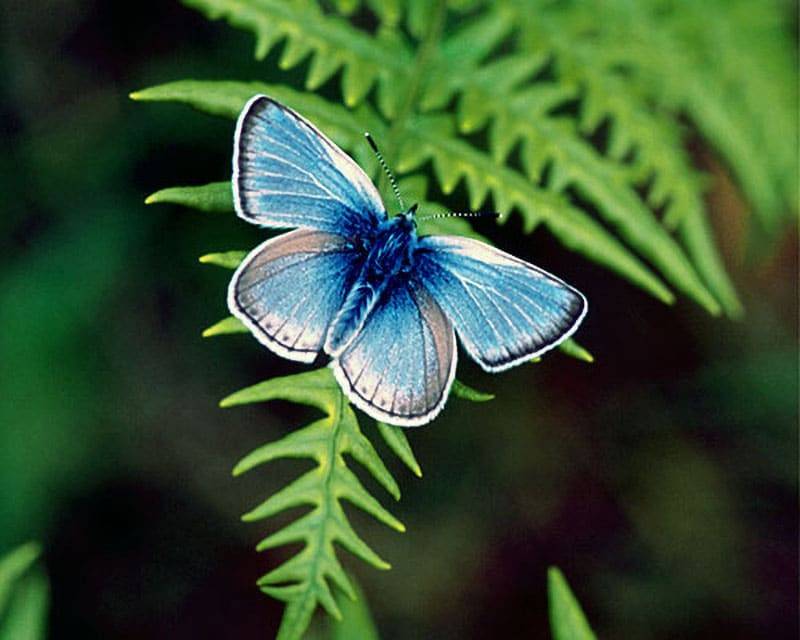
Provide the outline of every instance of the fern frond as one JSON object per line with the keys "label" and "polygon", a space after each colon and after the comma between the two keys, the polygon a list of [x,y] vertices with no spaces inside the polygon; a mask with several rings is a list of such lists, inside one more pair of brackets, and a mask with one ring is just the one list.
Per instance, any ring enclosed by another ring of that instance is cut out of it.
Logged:
{"label": "fern frond", "polygon": [[[663,123],[683,112],[729,164],[766,227],[771,227],[788,211],[796,207],[797,160],[793,145],[797,138],[797,96],[792,62],[794,53],[779,2],[688,2],[684,0],[658,0],[562,3],[545,6],[538,0],[509,0],[521,24],[519,46],[538,55],[550,51],[561,82],[575,82],[585,93],[585,100],[596,103],[582,108],[595,126],[608,116],[613,135],[638,146],[647,146],[647,127],[639,127],[639,134],[629,128],[630,120],[615,124],[618,107],[642,106],[647,112],[654,101],[670,118],[657,118]],[[598,24],[595,17],[602,12],[603,20]]]}
{"label": "fern frond", "polygon": [[208,327],[202,333],[202,337],[206,338],[221,335],[226,335],[244,333],[248,333],[249,331],[239,319],[232,316],[228,316]]}
{"label": "fern frond", "polygon": [[[452,32],[433,51],[420,92],[419,101],[419,110],[430,111],[444,108],[459,90],[462,80],[478,70],[480,65],[495,48],[509,35],[513,28],[513,16],[511,12],[499,9],[490,9]],[[533,65],[527,61],[521,61],[517,64],[527,70]],[[520,73],[515,67],[511,73]]]}
{"label": "fern frond", "polygon": [[543,168],[549,167],[548,189],[558,193],[572,187],[596,208],[609,224],[613,225],[627,242],[660,269],[662,274],[675,286],[688,294],[714,314],[719,310],[716,301],[707,291],[680,247],[660,225],[651,211],[629,184],[625,173],[617,166],[601,156],[589,143],[579,136],[574,125],[563,118],[548,117],[547,112],[566,95],[556,86],[543,82],[535,88],[512,93],[504,100],[493,100],[499,74],[506,70],[497,68],[502,62],[472,76],[463,84],[459,112],[459,123],[462,130],[469,133],[487,117],[492,118],[489,139],[493,158],[500,164],[504,163],[512,148],[521,143],[520,152],[529,180],[540,182]]}
{"label": "fern frond", "polygon": [[[345,82],[348,65],[363,65],[366,51],[392,81],[378,88],[375,99],[385,117],[406,120],[414,110],[427,111],[442,108],[457,95],[460,130],[474,131],[491,118],[490,138],[492,155],[500,164],[520,137],[526,173],[534,180],[552,163],[552,178],[544,188],[558,191],[571,186],[614,223],[621,236],[657,267],[666,279],[715,314],[720,302],[730,316],[742,310],[713,245],[703,241],[711,237],[691,231],[709,227],[704,220],[691,220],[688,231],[680,228],[683,217],[702,215],[702,185],[688,161],[671,117],[656,114],[647,103],[653,87],[642,87],[614,70],[621,62],[648,72],[655,66],[661,66],[661,101],[667,109],[687,108],[692,87],[709,86],[691,79],[704,70],[689,53],[683,62],[671,54],[683,41],[676,40],[691,20],[654,21],[655,6],[669,6],[663,14],[681,16],[680,0],[659,4],[654,0],[632,5],[624,0],[603,3],[603,28],[598,29],[594,19],[600,7],[590,3],[546,3],[539,0],[496,2],[414,56],[410,41],[398,48],[384,39],[393,26],[405,10],[411,35],[422,40],[441,3],[413,1],[403,7],[392,3],[381,18],[384,27],[374,39],[337,16],[324,14],[312,0],[283,3],[273,0],[189,0],[190,5],[258,34],[261,54],[285,37],[284,67],[301,61],[301,50],[310,55],[309,76],[323,57],[327,64],[346,67],[341,77]],[[546,117],[548,110],[578,98],[580,103],[581,131],[588,134],[607,118],[610,123],[609,156],[619,161],[634,149],[634,170],[620,173],[573,130]],[[637,188],[650,181],[647,205],[666,208],[665,225],[680,232],[692,260],[657,224],[646,206],[621,178],[627,174]],[[761,175],[757,166],[742,181],[764,211],[775,211],[775,181]],[[739,127],[736,135],[718,134],[734,166],[738,159],[754,164],[742,131],[749,127]],[[772,155],[784,158],[781,184],[796,185],[790,147],[780,142]],[[527,83],[552,58],[559,75],[556,82],[535,81],[527,90],[513,92],[518,83]],[[706,130],[729,127],[722,111],[697,108],[708,115]],[[454,166],[441,166],[438,171],[445,188],[458,172]],[[517,109],[516,128],[496,111],[512,104]],[[390,122],[390,147],[410,123]],[[359,103],[369,89],[357,95],[342,85],[345,104]],[[714,31],[716,39],[731,41],[729,19]],[[507,39],[516,26],[518,52],[507,52]],[[349,15],[361,2],[348,0],[335,5]],[[332,42],[342,49],[341,57],[320,55]],[[361,75],[366,84],[378,82],[369,63]],[[779,122],[793,124],[789,110],[781,108]],[[473,203],[487,194],[472,185]],[[766,125],[774,142],[780,124]],[[672,298],[661,286],[655,285],[662,300]],[[655,30],[651,37],[632,37],[651,28]],[[357,160],[370,162],[356,144]],[[773,93],[781,83],[764,81]],[[761,92],[748,90],[753,105]],[[628,277],[641,285],[648,276]],[[315,28],[303,32],[302,25],[314,22]],[[527,214],[529,230],[537,217]],[[372,114],[372,131],[380,127]],[[776,120],[757,116],[758,123]],[[764,30],[775,25],[763,19]],[[407,96],[399,114],[400,96]],[[483,85],[490,93],[473,90]],[[519,117],[528,109],[527,122]]]}
{"label": "fern frond", "polygon": [[[388,569],[390,565],[376,554],[355,532],[343,508],[343,501],[347,501],[397,531],[405,531],[404,526],[373,497],[347,465],[346,456],[356,460],[395,500],[400,498],[399,487],[370,442],[361,431],[356,417],[329,368],[269,380],[241,390],[223,399],[219,406],[226,407],[276,400],[285,400],[317,408],[327,416],[251,452],[235,466],[233,475],[240,475],[260,465],[282,458],[305,458],[313,460],[317,466],[294,481],[243,516],[244,521],[261,520],[295,507],[308,506],[312,509],[293,522],[262,540],[257,548],[261,551],[299,542],[304,545],[301,551],[262,577],[258,582],[262,591],[285,602],[287,606],[278,635],[279,640],[293,640],[301,637],[317,607],[322,606],[332,617],[341,617],[332,586],[336,587],[352,598],[352,587],[339,561],[334,545],[339,545],[378,569]],[[378,423],[379,432],[387,444],[413,473],[421,477],[421,470],[402,428]],[[487,395],[460,385],[465,390],[458,393],[475,401],[486,401]]]}
{"label": "fern frond", "polygon": [[589,625],[579,603],[569,586],[562,572],[556,567],[549,567],[548,572],[548,594],[550,623],[553,640],[596,640],[596,636]]}
{"label": "fern frond", "polygon": [[439,182],[445,193],[452,191],[461,179],[465,181],[471,195],[470,207],[478,209],[490,192],[493,197],[494,209],[502,214],[506,214],[516,207],[523,215],[526,233],[531,231],[542,222],[563,244],[634,282],[666,303],[671,303],[675,298],[661,281],[626,248],[590,216],[571,204],[565,197],[539,189],[519,173],[505,166],[500,166],[488,155],[454,135],[455,126],[451,118],[444,116],[419,116],[408,126],[399,155],[398,171],[411,171],[431,159]]}
{"label": "fern frond", "polygon": [[260,465],[282,458],[309,458],[317,466],[243,516],[247,522],[271,517],[293,507],[310,506],[311,510],[290,524],[265,538],[258,546],[259,551],[299,542],[304,545],[301,551],[262,577],[258,585],[266,593],[287,603],[278,636],[282,640],[299,639],[305,631],[316,608],[320,606],[337,619],[341,617],[332,586],[338,588],[351,598],[355,597],[352,586],[339,561],[334,545],[339,545],[378,569],[388,569],[389,565],[363,541],[353,529],[343,507],[343,501],[347,501],[393,529],[402,532],[406,528],[373,497],[347,465],[346,456],[357,460],[389,494],[398,499],[401,494],[396,482],[369,441],[360,430],[357,419],[329,369],[324,368],[302,374],[272,379],[228,396],[220,404],[224,407],[281,399],[310,406],[320,410],[326,416],[274,442],[257,449],[243,459],[234,469],[234,475],[240,475]]}
{"label": "fern frond", "polygon": [[404,429],[391,425],[380,422],[376,422],[379,432],[387,445],[414,474],[418,477],[422,477],[422,470],[410,446]]}
{"label": "fern frond", "polygon": [[[342,107],[314,94],[294,90],[286,86],[256,82],[210,81],[183,80],[164,84],[131,93],[131,99],[143,102],[174,102],[185,104],[205,113],[235,119],[251,96],[261,93],[265,94],[293,108],[320,126],[331,139],[344,149],[348,149],[367,173],[374,173],[378,167],[373,154],[364,141],[364,132],[368,131],[381,140],[387,132],[385,123],[366,103],[353,110]],[[232,196],[230,180],[201,187],[193,194],[188,187],[180,191],[165,189],[148,197],[147,202],[169,202],[201,209],[202,198],[227,198],[223,206],[228,206],[227,210],[232,210]]]}
{"label": "fern frond", "polygon": [[[667,228],[674,231],[686,216],[694,219],[687,223],[691,228],[707,227],[707,222],[695,218],[705,216],[702,182],[689,160],[676,124],[665,112],[653,110],[640,90],[615,71],[602,51],[608,47],[607,39],[597,43],[584,33],[597,33],[591,27],[597,8],[590,3],[544,8],[533,0],[526,3],[511,3],[522,26],[519,32],[518,46],[534,58],[545,59],[552,56],[557,79],[552,85],[561,87],[563,101],[552,100],[551,108],[573,99],[579,99],[579,130],[586,135],[594,134],[603,123],[608,123],[607,155],[618,163],[632,155],[632,166],[619,166],[620,175],[627,175],[632,187],[647,188],[647,206],[664,209],[664,221]],[[728,314],[734,317],[741,315],[741,306],[713,242],[686,244],[691,265]],[[464,98],[486,105],[486,100],[480,100],[482,78],[474,77],[468,81]],[[505,133],[511,141],[498,138],[494,145],[501,157],[505,150],[502,145],[514,143],[514,134]],[[629,25],[611,39],[628,44],[630,37],[623,34],[633,28]],[[623,185],[621,197],[631,203],[640,199]],[[595,157],[608,171],[615,167],[607,158]],[[500,130],[504,122],[500,112],[495,128]],[[494,101],[498,109],[506,109],[507,102]],[[620,184],[618,180],[606,182],[616,190]],[[625,220],[637,227],[636,217]],[[644,203],[635,204],[636,209],[643,211]],[[589,144],[577,139],[579,148]],[[532,6],[540,7],[537,13],[531,11]],[[542,83],[538,83],[535,89],[541,91]],[[462,114],[461,126],[466,127]]]}
{"label": "fern frond", "polygon": [[396,27],[403,16],[403,0],[334,0],[334,5],[339,13],[348,17],[364,6],[368,7],[371,12],[377,16],[382,25],[389,27]]}
{"label": "fern frond", "polygon": [[[633,153],[629,176],[631,185],[640,189],[646,188],[647,203],[651,208],[663,208],[663,224],[668,231],[679,231],[687,254],[698,274],[729,316],[738,318],[742,313],[742,307],[737,294],[721,260],[708,224],[704,200],[704,179],[692,165],[684,146],[683,136],[677,125],[663,112],[654,112],[647,109],[643,102],[626,95],[624,84],[615,76],[599,73],[592,76],[590,60],[584,60],[571,73],[580,78],[585,90],[581,107],[581,127],[587,133],[594,133],[602,120],[610,122],[609,155],[617,160]],[[706,233],[695,233],[703,228]]]}
{"label": "fern frond", "polygon": [[162,189],[152,194],[145,199],[145,204],[161,204],[165,203],[176,204],[183,204],[202,211],[211,212],[229,212],[232,201],[231,183],[227,181],[201,186],[174,187]]}
{"label": "fern frond", "polygon": [[40,544],[30,541],[0,556],[0,640],[44,640],[47,635],[47,625],[50,596],[49,582],[44,571],[37,561],[41,554]]}
{"label": "fern frond", "polygon": [[285,40],[279,64],[284,69],[292,68],[310,57],[309,70],[304,83],[309,90],[317,89],[341,69],[341,88],[345,103],[351,107],[360,103],[374,85],[378,85],[379,101],[388,116],[393,114],[402,95],[396,88],[409,73],[412,59],[411,49],[397,29],[381,29],[373,38],[354,28],[346,21],[336,16],[323,14],[315,0],[185,0],[185,4],[201,11],[212,19],[224,18],[233,26],[249,30],[256,34],[256,58],[263,59],[276,44]]}
{"label": "fern frond", "polygon": [[[662,73],[653,80],[653,95],[665,97],[669,104],[683,108],[702,133],[721,151],[767,228],[775,228],[791,207],[797,206],[797,95],[796,68],[790,63],[795,54],[787,24],[786,7],[777,2],[724,2],[694,3],[675,0],[666,14],[659,14],[659,30],[666,44],[673,45],[686,54],[674,58],[675,73],[686,74],[684,79]],[[642,57],[644,73],[653,74],[653,64],[663,63],[663,50],[661,56]]]}

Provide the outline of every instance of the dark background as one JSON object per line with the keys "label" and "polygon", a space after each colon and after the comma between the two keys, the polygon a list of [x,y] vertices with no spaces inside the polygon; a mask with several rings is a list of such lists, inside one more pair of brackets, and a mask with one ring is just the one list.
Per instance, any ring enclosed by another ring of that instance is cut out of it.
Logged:
{"label": "dark background", "polygon": [[[52,592],[52,638],[266,638],[276,630],[282,607],[257,591],[254,580],[276,561],[252,548],[277,523],[243,524],[238,517],[294,476],[299,467],[281,462],[234,480],[229,471],[245,453],[302,423],[307,411],[281,403],[221,411],[216,401],[234,389],[304,368],[272,356],[245,335],[203,341],[199,331],[225,315],[224,291],[229,273],[196,263],[200,253],[255,246],[261,235],[231,216],[143,205],[144,196],[162,187],[215,181],[228,177],[233,125],[173,105],[136,105],[126,97],[131,90],[178,78],[279,79],[273,61],[252,61],[252,38],[167,1],[7,0],[2,5],[0,223],[0,552],[29,538],[42,539]],[[697,163],[715,176],[710,208],[722,250],[748,312],[742,322],[714,319],[683,299],[672,309],[567,251],[543,233],[524,237],[515,221],[498,230],[482,227],[501,246],[562,276],[588,294],[592,309],[577,338],[597,357],[592,366],[555,353],[539,364],[491,377],[463,359],[459,377],[498,396],[493,403],[473,406],[453,398],[441,420],[410,435],[425,475],[418,480],[387,455],[404,491],[400,504],[370,487],[409,529],[403,536],[353,512],[354,526],[395,568],[379,573],[347,557],[346,566],[360,578],[384,638],[547,637],[546,566],[561,566],[601,638],[797,638],[797,228],[754,246],[747,233],[751,218],[729,177],[699,140],[692,145]]]}

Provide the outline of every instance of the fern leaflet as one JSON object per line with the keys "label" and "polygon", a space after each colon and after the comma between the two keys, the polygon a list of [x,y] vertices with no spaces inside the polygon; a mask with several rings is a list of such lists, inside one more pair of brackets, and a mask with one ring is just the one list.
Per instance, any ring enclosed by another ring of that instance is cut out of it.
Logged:
{"label": "fern leaflet", "polygon": [[242,474],[259,465],[281,458],[310,458],[317,466],[243,516],[245,522],[267,518],[292,507],[311,506],[311,510],[292,523],[261,541],[257,548],[261,551],[297,542],[305,544],[300,552],[262,577],[258,582],[262,591],[288,604],[277,637],[282,640],[301,638],[317,606],[321,606],[333,617],[340,619],[341,615],[331,587],[335,586],[351,598],[355,597],[354,590],[336,555],[334,543],[341,546],[378,569],[388,569],[390,565],[376,554],[353,530],[341,503],[346,500],[395,530],[403,532],[405,527],[371,495],[348,467],[344,456],[348,455],[357,461],[397,500],[400,496],[399,488],[370,442],[361,432],[356,418],[329,369],[323,368],[302,374],[272,379],[232,394],[221,402],[222,407],[280,399],[315,407],[324,413],[325,417],[256,450],[244,458],[234,469],[234,475]]}

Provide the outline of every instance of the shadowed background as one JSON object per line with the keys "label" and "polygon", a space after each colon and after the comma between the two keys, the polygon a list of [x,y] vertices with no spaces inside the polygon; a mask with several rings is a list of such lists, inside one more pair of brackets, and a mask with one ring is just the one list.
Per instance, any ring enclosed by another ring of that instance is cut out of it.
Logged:
{"label": "shadowed background", "polygon": [[[31,537],[42,540],[52,593],[50,628],[52,638],[264,638],[275,632],[282,607],[257,591],[255,581],[273,561],[252,548],[267,531],[263,524],[240,524],[239,516],[295,475],[298,467],[282,462],[234,480],[229,471],[245,453],[299,425],[310,412],[279,403],[222,411],[216,401],[229,392],[268,377],[304,370],[267,352],[246,335],[202,341],[199,331],[224,315],[227,273],[197,264],[196,255],[219,249],[254,247],[263,235],[233,216],[143,205],[144,196],[165,185],[209,183],[229,173],[233,124],[172,105],[136,105],[127,99],[129,91],[178,77],[273,80],[274,60],[254,62],[251,36],[214,24],[172,2],[116,3],[86,0],[5,1],[3,8],[0,101],[3,147],[0,157],[0,363],[0,552]],[[483,406],[452,399],[441,420],[409,434],[425,475],[418,480],[396,465],[404,499],[391,507],[409,529],[401,536],[354,512],[355,527],[394,567],[384,574],[346,560],[363,585],[384,638],[547,637],[545,568],[553,563],[564,570],[599,635],[605,638],[797,637],[797,227],[770,244],[747,240],[748,211],[723,168],[698,140],[693,149],[697,163],[715,177],[710,207],[721,249],[748,312],[743,322],[713,319],[684,299],[672,309],[564,249],[547,235],[522,236],[517,220],[497,229],[482,220],[480,227],[501,247],[556,273],[588,294],[591,312],[577,337],[597,358],[590,366],[555,352],[542,362],[491,377],[463,358],[459,377],[498,398]]]}

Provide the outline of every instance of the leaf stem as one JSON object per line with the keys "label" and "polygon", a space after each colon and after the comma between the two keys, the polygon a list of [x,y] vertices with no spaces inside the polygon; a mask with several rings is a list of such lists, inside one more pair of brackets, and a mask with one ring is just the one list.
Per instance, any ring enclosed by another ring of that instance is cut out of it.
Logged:
{"label": "leaf stem", "polygon": [[337,460],[339,447],[339,440],[341,436],[340,429],[343,417],[343,409],[344,399],[341,390],[335,392],[336,406],[330,417],[330,427],[333,431],[329,442],[327,463],[324,469],[325,476],[323,482],[325,488],[324,495],[324,504],[319,505],[322,515],[320,521],[321,525],[318,530],[318,541],[312,562],[313,570],[313,590],[316,596],[319,579],[325,580],[324,572],[320,572],[319,560],[327,541],[327,535],[328,523],[332,513],[331,502],[336,499],[333,495],[331,485]]}

